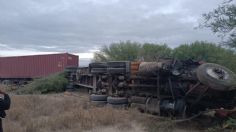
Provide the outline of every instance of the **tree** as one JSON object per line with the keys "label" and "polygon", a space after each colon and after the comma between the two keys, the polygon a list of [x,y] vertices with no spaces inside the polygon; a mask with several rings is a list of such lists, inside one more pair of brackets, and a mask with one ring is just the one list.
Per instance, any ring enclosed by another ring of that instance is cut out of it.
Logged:
{"label": "tree", "polygon": [[213,43],[210,43],[201,41],[197,41],[193,43],[189,44],[183,44],[173,50],[166,45],[151,44],[149,43],[141,44],[136,42],[126,41],[127,42],[114,43],[108,46],[103,46],[100,50],[100,52],[95,53],[94,60],[94,61],[98,62],[103,61],[128,61],[126,60],[132,61],[139,60],[142,58],[143,61],[155,61],[159,58],[163,58],[170,57],[178,59],[187,59],[202,60],[208,62],[216,63],[227,67],[235,72],[236,72],[236,66],[235,68],[236,60],[236,53],[233,51],[229,49],[223,48]]}
{"label": "tree", "polygon": [[164,58],[171,57],[172,49],[167,46],[166,44],[162,45],[153,44],[145,43],[145,45],[144,43],[140,52],[140,58],[142,58],[146,61],[154,61],[159,58]]}
{"label": "tree", "polygon": [[109,46],[103,46],[100,50],[100,51],[95,53],[94,56],[94,61],[98,62],[103,61],[107,61],[111,60],[115,61],[128,60],[132,61],[135,60],[154,61],[159,58],[167,57],[171,57],[171,53],[172,49],[168,47],[168,46],[164,44],[165,45],[152,44],[148,43],[142,44],[136,42],[126,41],[127,42],[114,43]]}
{"label": "tree", "polygon": [[100,51],[95,53],[94,56],[94,61],[110,61],[108,60],[117,61],[128,60],[133,61],[131,60],[136,60],[140,51],[142,45],[136,42],[126,41],[127,42],[112,43],[111,45],[107,46],[103,46],[100,50]]}
{"label": "tree", "polygon": [[173,50],[173,56],[178,59],[188,59],[190,58],[196,60],[202,60],[207,62],[216,63],[227,67],[235,72],[236,72],[236,66],[235,68],[236,60],[236,53],[231,50],[223,48],[212,43],[202,42],[197,41],[191,44],[187,44],[181,45]]}
{"label": "tree", "polygon": [[203,14],[204,22],[202,25],[205,27],[209,28],[215,33],[219,36],[223,38],[223,44],[232,48],[235,48],[236,50],[236,9],[235,0],[230,0],[223,3],[219,7],[208,13]]}

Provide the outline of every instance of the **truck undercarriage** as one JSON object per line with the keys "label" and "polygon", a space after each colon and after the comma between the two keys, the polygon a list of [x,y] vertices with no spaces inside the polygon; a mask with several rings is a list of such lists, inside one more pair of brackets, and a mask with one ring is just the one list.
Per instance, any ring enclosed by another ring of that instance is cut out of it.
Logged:
{"label": "truck undercarriage", "polygon": [[235,105],[235,100],[236,78],[234,73],[228,69],[219,65],[211,63],[206,63],[189,60],[161,59],[156,62],[141,62],[119,61],[114,61],[99,63],[91,63],[89,67],[79,68],[77,75],[77,79],[76,83],[77,85],[89,88],[90,96],[90,101],[98,103],[107,103],[113,106],[129,106],[138,108],[140,111],[163,116],[169,116],[179,118],[183,118],[191,116],[208,109],[232,109]]}

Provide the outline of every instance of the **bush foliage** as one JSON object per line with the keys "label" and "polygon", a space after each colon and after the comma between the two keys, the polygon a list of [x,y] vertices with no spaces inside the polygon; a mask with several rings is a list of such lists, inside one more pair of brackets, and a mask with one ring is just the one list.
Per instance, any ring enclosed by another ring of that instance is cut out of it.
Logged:
{"label": "bush foliage", "polygon": [[181,45],[173,50],[173,57],[177,58],[178,59],[188,59],[190,58],[196,60],[200,60],[213,63],[216,63],[224,66],[227,67],[232,70],[236,73],[236,56],[235,51],[229,49],[223,48],[212,43],[202,42],[197,41],[191,44],[187,44]]}
{"label": "bush foliage", "polygon": [[167,58],[186,59],[190,59],[209,62],[214,63],[216,63],[227,67],[236,73],[236,52],[233,50],[224,48],[213,43],[210,43],[202,41],[197,41],[190,44],[183,44],[175,48],[171,48],[167,46],[169,45],[163,44],[157,44],[145,43],[143,44],[135,42],[126,41],[126,42],[115,43],[110,45],[111,46],[105,46],[101,48],[100,52],[95,53],[94,57],[94,61],[111,61],[109,60],[116,61],[122,61],[126,60],[133,61],[139,60],[144,61],[155,61],[159,58]]}
{"label": "bush foliage", "polygon": [[36,79],[27,85],[23,88],[18,91],[19,94],[43,94],[47,93],[60,92],[64,91],[67,84],[68,84],[68,80],[65,77],[65,73],[57,73],[59,74],[50,75],[50,76],[38,79]]}

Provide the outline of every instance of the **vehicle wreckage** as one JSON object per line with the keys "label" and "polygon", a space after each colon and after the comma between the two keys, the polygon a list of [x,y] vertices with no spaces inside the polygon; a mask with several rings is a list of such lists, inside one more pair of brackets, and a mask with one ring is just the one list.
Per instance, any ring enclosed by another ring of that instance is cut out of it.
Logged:
{"label": "vehicle wreckage", "polygon": [[129,106],[137,108],[141,111],[162,116],[168,116],[181,118],[190,117],[208,109],[221,110],[229,110],[235,108],[236,76],[232,71],[225,67],[212,63],[207,63],[199,61],[187,60],[165,59],[160,59],[155,62],[143,62],[121,61],[114,61],[94,63],[90,63],[88,67],[79,68],[77,75],[76,84],[80,86],[89,88],[91,102],[96,103],[106,103],[114,107],[125,106]]}

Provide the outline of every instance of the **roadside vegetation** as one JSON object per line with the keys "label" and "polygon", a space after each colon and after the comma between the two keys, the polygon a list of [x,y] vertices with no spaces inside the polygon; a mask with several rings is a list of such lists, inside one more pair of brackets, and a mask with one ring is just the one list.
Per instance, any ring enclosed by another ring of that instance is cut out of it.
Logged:
{"label": "roadside vegetation", "polygon": [[144,43],[144,44],[136,42],[127,41],[125,42],[114,43],[110,45],[102,47],[99,52],[96,52],[94,56],[94,60],[95,62],[104,61],[111,61],[109,60],[116,61],[128,60],[133,61],[156,61],[160,58],[166,58],[187,59],[191,59],[199,61],[203,61],[207,62],[216,63],[227,67],[233,71],[236,72],[236,66],[235,68],[236,60],[236,53],[234,50],[212,43],[201,41],[197,41],[193,43],[189,44],[183,44],[173,49],[168,46],[169,45],[164,44],[160,44]]}
{"label": "roadside vegetation", "polygon": [[51,75],[47,77],[36,79],[31,82],[24,87],[18,90],[17,93],[20,94],[39,94],[52,93],[56,93],[65,91],[66,85],[68,84],[68,80],[65,77],[65,73],[60,73],[52,75]]}

